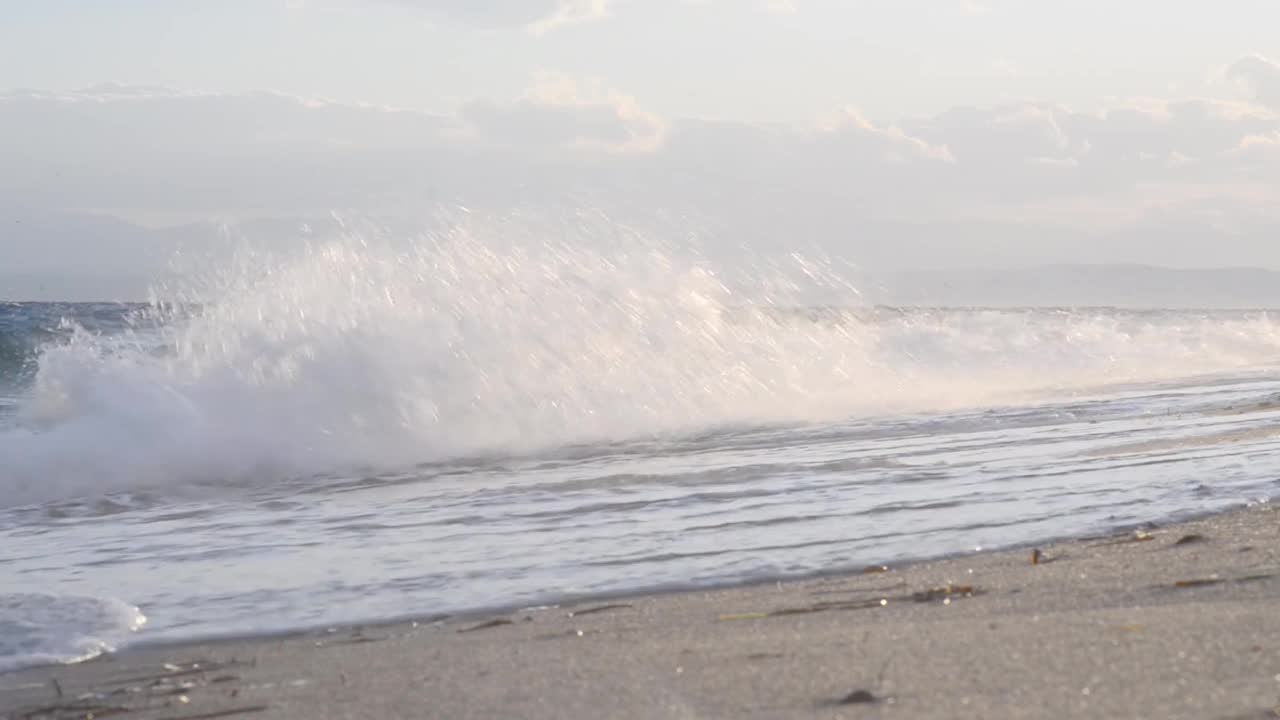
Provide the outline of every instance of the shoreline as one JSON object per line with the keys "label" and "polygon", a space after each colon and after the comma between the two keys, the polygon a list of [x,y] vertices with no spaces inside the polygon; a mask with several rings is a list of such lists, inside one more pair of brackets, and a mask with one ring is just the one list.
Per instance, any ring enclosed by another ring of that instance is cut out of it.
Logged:
{"label": "shoreline", "polygon": [[183,646],[210,646],[227,643],[267,642],[329,633],[345,629],[389,627],[408,624],[430,624],[446,622],[458,622],[546,609],[621,602],[645,598],[683,595],[693,593],[711,593],[848,577],[871,572],[876,568],[890,568],[900,572],[920,565],[959,561],[984,554],[1025,552],[1055,545],[1118,537],[1133,532],[1169,527],[1246,511],[1256,506],[1277,501],[1280,497],[1256,501],[1243,501],[1224,509],[1185,513],[1157,521],[1137,521],[1119,524],[1107,529],[1048,537],[1037,542],[1029,541],[1000,546],[913,557],[885,558],[873,565],[851,564],[834,568],[785,576],[759,576],[700,585],[675,583],[645,588],[566,595],[534,603],[499,603],[467,609],[328,623],[270,631],[214,633],[187,638],[141,639],[95,655],[84,660],[36,664],[0,671],[0,689],[5,675],[43,668],[68,667],[114,655]]}
{"label": "shoreline", "polygon": [[0,718],[128,717],[132,718],[501,717],[1088,717],[1263,718],[1280,706],[1280,507],[1263,503],[1147,530],[909,563],[880,572],[844,572],[736,586],[599,597],[535,609],[502,609],[433,620],[405,620],[266,636],[146,643],[79,664],[36,667],[0,674]]}

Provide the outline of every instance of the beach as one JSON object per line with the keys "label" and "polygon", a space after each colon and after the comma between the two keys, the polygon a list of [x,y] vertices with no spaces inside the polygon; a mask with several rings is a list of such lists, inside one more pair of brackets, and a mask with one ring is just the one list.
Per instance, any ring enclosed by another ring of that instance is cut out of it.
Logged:
{"label": "beach", "polygon": [[141,647],[76,665],[35,668],[0,676],[0,710],[5,718],[576,718],[1027,718],[1054,717],[1179,718],[1266,718],[1280,714],[1280,508],[1265,503],[1194,521],[1000,552],[979,552],[901,567],[875,565],[862,572],[716,590],[627,597],[502,613],[336,628],[291,635]]}
{"label": "beach", "polygon": [[1280,4],[1084,4],[980,0],[917,2],[542,0],[313,0],[158,2],[28,2],[0,17],[0,233],[0,720],[71,720],[1031,718],[1280,719],[1280,183]]}

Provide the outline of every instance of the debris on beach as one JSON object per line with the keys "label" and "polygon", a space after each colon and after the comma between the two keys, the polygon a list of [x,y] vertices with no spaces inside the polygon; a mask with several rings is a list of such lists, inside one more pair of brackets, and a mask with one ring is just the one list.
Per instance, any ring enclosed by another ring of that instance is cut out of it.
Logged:
{"label": "debris on beach", "polygon": [[858,704],[871,704],[880,701],[872,692],[864,689],[860,689],[852,692],[839,700],[837,704],[843,705]]}
{"label": "debris on beach", "polygon": [[782,608],[770,611],[761,611],[721,615],[716,619],[721,622],[754,620],[779,617],[809,614],[830,611],[859,610],[885,607],[894,602],[908,602],[926,603],[941,599],[948,606],[954,598],[970,598],[983,594],[983,591],[971,585],[961,585],[949,583],[947,585],[897,596],[887,596],[853,600],[820,602],[810,605]]}
{"label": "debris on beach", "polygon": [[167,663],[162,666],[163,672],[114,680],[111,684],[116,685],[121,685],[150,682],[154,685],[176,678],[204,674],[209,672],[247,666],[251,667],[256,666],[256,659],[249,661],[232,660],[223,662],[196,661],[180,664]]}
{"label": "debris on beach", "polygon": [[766,612],[751,612],[749,613],[744,613],[720,615],[717,619],[722,622],[761,619],[770,617],[772,613]]}
{"label": "debris on beach", "polygon": [[1225,581],[1219,578],[1202,578],[1200,579],[1179,580],[1174,583],[1174,587],[1181,588],[1189,588],[1202,587],[1220,584]]}
{"label": "debris on beach", "polygon": [[631,604],[608,604],[599,606],[592,607],[571,611],[566,614],[570,617],[576,617],[607,612],[616,610],[633,608]]}
{"label": "debris on beach", "polygon": [[510,619],[504,618],[497,618],[479,624],[458,630],[459,633],[467,633],[515,624]]}
{"label": "debris on beach", "polygon": [[165,718],[162,720],[211,720],[245,714],[262,712],[269,709],[270,705],[256,705],[237,708],[232,708],[195,715],[187,715],[180,718]]}
{"label": "debris on beach", "polygon": [[[580,638],[586,636],[586,631],[576,628],[572,628],[567,630],[560,630],[553,632],[534,635],[531,639],[535,641],[544,641],[568,638]],[[597,631],[590,631],[593,633],[599,632]]]}
{"label": "debris on beach", "polygon": [[1155,540],[1159,535],[1145,530],[1139,529],[1129,533],[1108,539],[1089,545],[1092,547],[1102,547],[1116,545],[1122,545],[1136,543],[1149,542]]}
{"label": "debris on beach", "polygon": [[[215,684],[224,685],[239,682],[240,676],[226,672],[231,668],[255,666],[256,660],[247,661],[233,660],[218,662],[203,660],[177,663],[167,662],[160,665],[157,672],[104,680],[98,689],[79,693],[73,700],[56,678],[49,681],[58,699],[55,703],[20,710],[11,717],[27,720],[77,720],[106,718],[137,713],[173,710],[195,704],[199,699],[197,691]],[[182,715],[183,720],[208,720],[269,710],[270,706],[264,704],[223,709],[203,713]],[[233,686],[227,694],[231,697],[238,696],[238,689]],[[160,720],[177,720],[166,714]],[[213,678],[207,678],[207,673],[217,673]]]}
{"label": "debris on beach", "polygon": [[[870,690],[864,689],[857,689],[838,699],[828,704],[832,706],[874,704],[884,701],[890,704],[894,703],[894,698],[878,696]],[[873,686],[882,689],[884,685],[884,678],[891,661],[886,660],[879,672]],[[863,636],[865,641],[867,636]]]}
{"label": "debris on beach", "polygon": [[16,719],[27,720],[58,720],[74,718],[104,718],[134,712],[130,708],[113,705],[107,705],[96,702],[80,700],[33,708],[20,711],[12,716]]}
{"label": "debris on beach", "polygon": [[869,566],[863,569],[862,574],[876,574],[890,572],[890,568],[886,565],[872,565],[874,566]]}
{"label": "debris on beach", "polygon": [[1173,543],[1173,546],[1183,546],[1196,543],[1203,542],[1208,538],[1198,533],[1192,533],[1183,536]]}
{"label": "debris on beach", "polygon": [[972,585],[957,585],[949,583],[945,586],[911,594],[907,599],[917,602],[929,602],[940,599],[949,600],[954,596],[972,597],[977,593]]}
{"label": "debris on beach", "polygon": [[1172,587],[1179,588],[1191,588],[1204,587],[1230,583],[1235,584],[1250,583],[1274,579],[1277,575],[1273,573],[1265,573],[1231,578],[1221,578],[1216,575],[1206,578],[1197,578],[1175,581]]}
{"label": "debris on beach", "polygon": [[362,629],[356,628],[349,636],[333,639],[319,640],[314,643],[315,648],[324,648],[338,646],[379,642],[389,639],[389,636],[370,636],[364,634]]}
{"label": "debris on beach", "polygon": [[1038,549],[1032,549],[1030,557],[1030,561],[1032,565],[1040,565],[1042,557],[1042,552]]}

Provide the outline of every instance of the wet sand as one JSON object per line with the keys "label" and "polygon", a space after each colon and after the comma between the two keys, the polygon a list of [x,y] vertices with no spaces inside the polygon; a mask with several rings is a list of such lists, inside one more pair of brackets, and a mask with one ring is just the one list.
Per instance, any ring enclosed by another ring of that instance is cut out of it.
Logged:
{"label": "wet sand", "polygon": [[0,717],[9,718],[481,718],[1256,718],[1280,717],[1280,508],[1265,504],[1193,522],[1012,552],[988,552],[887,570],[706,592],[671,593],[497,615],[338,629],[326,632],[136,649],[75,666],[37,668],[0,676]]}

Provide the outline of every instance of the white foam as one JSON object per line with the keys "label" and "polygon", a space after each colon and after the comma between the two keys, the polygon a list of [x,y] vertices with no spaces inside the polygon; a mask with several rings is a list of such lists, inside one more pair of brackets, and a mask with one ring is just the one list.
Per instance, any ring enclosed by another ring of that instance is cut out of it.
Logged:
{"label": "white foam", "polygon": [[114,650],[146,622],[138,608],[114,599],[54,595],[37,593],[0,594],[0,673],[31,666],[84,661]]}
{"label": "white foam", "polygon": [[19,411],[21,428],[0,432],[0,504],[14,505],[113,491],[195,483],[271,482],[283,476],[397,466],[467,454],[531,449],[555,444],[703,429],[726,424],[828,420],[866,413],[937,410],[1013,402],[1031,391],[1079,388],[1098,383],[1169,378],[1275,361],[1280,355],[1280,325],[1265,314],[1224,317],[1182,313],[976,311],[808,317],[782,311],[812,290],[846,290],[825,268],[796,259],[765,264],[729,284],[715,266],[691,252],[678,252],[604,220],[589,218],[553,233],[532,233],[520,223],[473,220],[408,242],[346,237],[285,258],[246,251],[201,291],[206,307],[197,316],[172,318],[158,339],[169,350],[156,353],[154,339],[102,338],[83,333],[42,353],[35,387]]}

